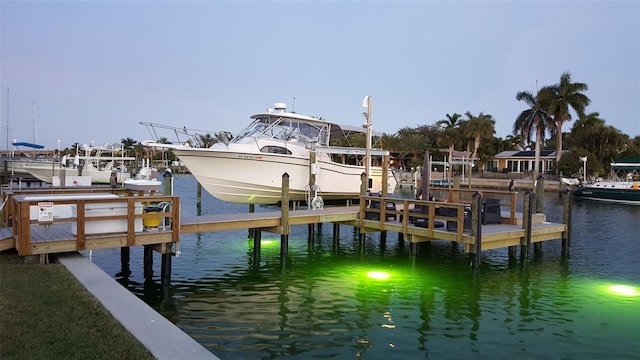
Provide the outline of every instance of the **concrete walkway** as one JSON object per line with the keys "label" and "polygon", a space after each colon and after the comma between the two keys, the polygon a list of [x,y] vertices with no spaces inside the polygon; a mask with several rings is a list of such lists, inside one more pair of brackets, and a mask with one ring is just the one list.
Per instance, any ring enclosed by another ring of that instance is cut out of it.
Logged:
{"label": "concrete walkway", "polygon": [[188,335],[106,274],[98,267],[80,254],[59,254],[59,262],[65,266],[103,305],[114,317],[148,349],[155,358],[171,360],[176,359],[219,359]]}

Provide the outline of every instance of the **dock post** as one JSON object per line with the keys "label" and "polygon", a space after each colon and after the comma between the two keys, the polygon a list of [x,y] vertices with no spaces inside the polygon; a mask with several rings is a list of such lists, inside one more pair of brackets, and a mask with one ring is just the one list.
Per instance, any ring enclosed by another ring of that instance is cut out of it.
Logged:
{"label": "dock post", "polygon": [[383,155],[382,170],[382,185],[381,194],[384,198],[388,196],[388,183],[389,161],[389,155]]}
{"label": "dock post", "polygon": [[482,203],[482,197],[478,191],[473,194],[471,207],[472,211],[472,231],[475,238],[475,245],[474,243],[475,250],[472,254],[472,266],[474,269],[478,269],[480,265],[481,261],[481,248],[482,226],[482,219],[481,217],[482,213],[481,209]]}
{"label": "dock post", "polygon": [[571,209],[572,195],[570,189],[565,189],[562,194],[563,198],[563,222],[566,226],[566,231],[562,231],[562,255],[568,255],[571,241],[571,216],[572,218]]}
{"label": "dock post", "polygon": [[254,255],[259,255],[261,251],[261,230],[257,229],[253,229],[252,234],[253,232],[253,238],[254,248],[253,246]]}
{"label": "dock post", "polygon": [[282,260],[288,255],[288,250],[289,224],[289,174],[285,172],[282,176],[282,190],[281,213],[281,225],[282,229],[281,240],[281,249],[280,253]]}
{"label": "dock post", "polygon": [[[535,213],[544,213],[544,196],[545,180],[543,175],[539,175],[537,179],[535,191]],[[533,244],[534,252],[536,257],[540,256],[542,252],[542,242],[537,242]]]}
{"label": "dock post", "polygon": [[358,229],[358,245],[360,246],[365,243],[365,230],[363,225],[363,221],[365,216],[365,210],[367,206],[366,201],[364,198],[366,196],[368,188],[368,174],[363,172],[361,175],[361,180],[359,206],[360,211],[359,220],[360,225]]}
{"label": "dock post", "polygon": [[202,193],[202,186],[200,182],[197,182],[196,204],[197,214],[199,217],[202,213],[201,197]]}
{"label": "dock post", "polygon": [[459,176],[455,176],[453,180],[453,185],[454,191],[449,193],[449,202],[454,202],[459,203],[460,199],[460,192],[454,190],[459,190],[461,186],[460,182],[460,178]]}
{"label": "dock post", "polygon": [[[249,204],[249,213],[254,213],[255,211],[255,204]],[[251,240],[254,236],[254,230],[252,229],[248,229],[248,235]]]}
{"label": "dock post", "polygon": [[122,247],[120,248],[121,266],[121,274],[125,277],[126,277],[131,274],[130,267],[130,249],[127,245],[126,247]]}
{"label": "dock post", "polygon": [[144,251],[143,256],[143,268],[144,278],[147,279],[151,279],[153,275],[153,249],[152,247],[148,245],[144,245],[143,247]]}
{"label": "dock post", "polygon": [[308,224],[308,244],[311,245],[313,244],[315,236],[315,227],[313,223],[309,223],[311,224]]}
{"label": "dock post", "polygon": [[170,168],[167,168],[162,177],[163,177],[162,185],[163,189],[163,195],[172,196],[173,194],[173,178],[172,173]]}
{"label": "dock post", "polygon": [[533,207],[532,201],[533,193],[530,191],[526,191],[524,195],[523,223],[524,233],[524,237],[521,243],[521,258],[528,259],[529,257],[529,248],[531,244],[532,216]]}
{"label": "dock post", "polygon": [[563,182],[561,180],[563,177],[563,172],[561,171],[559,172],[560,180],[558,182],[559,186],[558,190],[558,194],[559,198],[562,198],[563,194]]}
{"label": "dock post", "polygon": [[418,243],[411,241],[410,244],[410,254],[414,257],[418,256],[419,250]]}
{"label": "dock post", "polygon": [[172,256],[171,252],[167,252],[162,254],[161,267],[161,283],[165,285],[169,285],[171,280],[171,272]]}
{"label": "dock post", "polygon": [[339,240],[340,234],[340,224],[336,223],[333,223],[333,241],[335,242]]}

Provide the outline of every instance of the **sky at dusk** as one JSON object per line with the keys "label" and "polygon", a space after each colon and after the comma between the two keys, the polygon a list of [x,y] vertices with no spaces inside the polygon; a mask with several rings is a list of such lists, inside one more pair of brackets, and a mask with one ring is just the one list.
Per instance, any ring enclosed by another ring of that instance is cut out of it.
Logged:
{"label": "sky at dusk", "polygon": [[[362,98],[371,95],[373,127],[376,132],[396,133],[400,128],[430,125],[452,113],[491,114],[496,121],[496,135],[504,138],[511,133],[515,119],[527,105],[515,99],[516,93],[558,83],[562,72],[569,71],[574,82],[586,82],[591,103],[586,112],[598,112],[604,121],[632,137],[640,135],[640,1],[626,1],[310,1],[0,1],[0,109],[0,149],[10,148],[13,140],[44,144],[47,148],[68,147],[75,143],[118,143],[125,137],[140,141],[152,138],[140,121],[190,128],[237,133],[247,124],[249,116],[282,101],[296,112],[355,127],[363,124]],[[573,120],[562,128],[570,131]]]}

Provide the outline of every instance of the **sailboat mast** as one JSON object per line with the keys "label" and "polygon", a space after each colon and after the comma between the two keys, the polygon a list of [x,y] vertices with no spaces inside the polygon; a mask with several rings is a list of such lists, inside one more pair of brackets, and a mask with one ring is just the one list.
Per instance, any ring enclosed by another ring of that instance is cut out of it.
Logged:
{"label": "sailboat mast", "polygon": [[10,115],[9,108],[9,103],[10,105],[9,96],[9,88],[7,88],[7,108],[6,127],[6,148],[7,152],[9,149],[9,145],[8,147],[9,141],[9,113]]}
{"label": "sailboat mast", "polygon": [[35,144],[36,144],[36,113],[35,104],[35,100],[33,100],[32,110],[33,112],[33,139],[32,143]]}

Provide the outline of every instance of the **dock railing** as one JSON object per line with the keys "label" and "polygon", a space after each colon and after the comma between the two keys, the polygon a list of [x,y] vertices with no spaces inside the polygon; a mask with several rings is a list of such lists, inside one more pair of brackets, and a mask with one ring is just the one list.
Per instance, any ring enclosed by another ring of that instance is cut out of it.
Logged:
{"label": "dock railing", "polygon": [[[5,205],[3,209],[3,222],[4,226],[12,226],[12,220],[14,217],[14,206],[10,206],[13,202],[13,197],[17,195],[62,195],[69,194],[71,190],[67,189],[53,188],[35,188],[33,189],[22,189],[18,190],[12,189],[3,189],[2,193],[3,195],[3,201]],[[131,191],[123,188],[97,187],[89,187],[85,188],[77,187],[79,188],[72,188],[73,194],[84,194],[109,193],[121,196],[127,195]]]}
{"label": "dock railing", "polygon": [[[391,218],[393,223],[399,222],[402,227],[402,233],[406,233],[409,226],[413,224],[410,219],[424,219],[426,225],[425,227],[429,232],[429,236],[433,236],[433,232],[436,227],[437,221],[445,222],[448,221],[456,224],[455,229],[458,240],[461,241],[463,233],[464,226],[457,226],[464,223],[465,219],[465,211],[469,211],[469,205],[464,203],[455,203],[394,198],[375,196],[363,196],[360,205],[360,219],[362,227],[364,221],[368,220],[379,221],[381,230],[385,230],[385,223],[390,223]],[[447,209],[455,209],[456,216],[449,216],[450,213]],[[379,205],[372,205],[378,203]]]}
{"label": "dock railing", "polygon": [[[364,221],[379,221],[381,230],[385,230],[385,224],[401,222],[402,226],[402,232],[407,233],[408,226],[412,225],[411,219],[424,219],[425,228],[429,231],[431,237],[438,221],[453,225],[448,225],[449,229],[455,229],[458,240],[462,239],[462,235],[465,228],[465,212],[470,215],[473,211],[472,206],[473,195],[478,193],[482,199],[495,198],[500,200],[500,206],[509,208],[509,217],[500,219],[503,224],[517,225],[516,210],[517,192],[490,190],[447,189],[435,191],[447,194],[444,200],[433,201],[375,196],[363,196],[360,205],[360,222],[362,227]],[[466,222],[469,222],[468,215]]]}
{"label": "dock railing", "polygon": [[[56,199],[55,201],[41,200],[21,193],[12,195],[11,202],[5,205],[12,215],[12,227],[19,255],[23,256],[57,252],[141,245],[165,245],[179,242],[180,232],[179,196],[120,196],[101,198]],[[158,203],[171,204],[165,207],[166,211],[147,212],[144,207]],[[67,207],[66,211],[59,211],[63,216],[55,216],[52,206]],[[159,225],[147,228],[144,223],[149,220]],[[72,212],[69,217],[69,206]]]}
{"label": "dock railing", "polygon": [[475,193],[479,193],[482,199],[495,198],[500,200],[500,206],[509,209],[509,218],[507,224],[516,225],[516,209],[518,192],[513,191],[495,190],[480,190],[456,188],[446,189],[448,188],[430,188],[430,194],[434,196],[439,201],[451,203],[463,203],[468,205],[472,203],[472,198]]}

